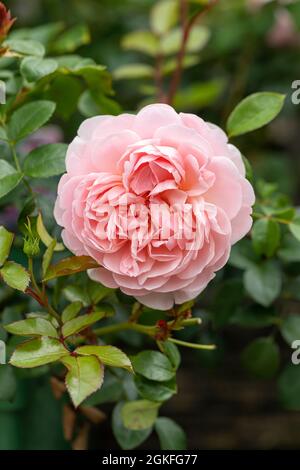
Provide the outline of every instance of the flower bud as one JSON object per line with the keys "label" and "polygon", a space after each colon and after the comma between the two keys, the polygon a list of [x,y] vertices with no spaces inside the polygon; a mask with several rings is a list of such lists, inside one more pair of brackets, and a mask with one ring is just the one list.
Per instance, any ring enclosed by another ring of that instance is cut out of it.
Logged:
{"label": "flower bud", "polygon": [[23,252],[29,257],[33,257],[38,256],[40,252],[39,243],[40,239],[38,237],[30,236],[32,235],[28,235],[24,237],[24,239]]}

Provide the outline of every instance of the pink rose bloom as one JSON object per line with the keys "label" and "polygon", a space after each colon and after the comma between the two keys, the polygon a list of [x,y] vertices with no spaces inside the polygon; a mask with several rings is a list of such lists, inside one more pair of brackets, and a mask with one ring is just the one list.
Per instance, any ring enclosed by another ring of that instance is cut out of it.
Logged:
{"label": "pink rose bloom", "polygon": [[230,254],[231,245],[239,240],[250,230],[252,222],[251,216],[254,194],[252,187],[245,177],[245,170],[241,155],[237,148],[228,143],[227,137],[221,129],[192,114],[178,113],[170,106],[163,104],[145,106],[137,115],[125,114],[118,116],[98,116],[85,120],[79,128],[78,135],[69,146],[66,158],[67,173],[60,179],[54,217],[63,228],[62,236],[65,244],[75,255],[89,255],[99,263],[100,267],[89,271],[89,277],[111,288],[120,288],[124,293],[134,297],[143,304],[158,309],[170,309],[175,303],[180,304],[197,296],[215,276],[215,272],[224,266]]}

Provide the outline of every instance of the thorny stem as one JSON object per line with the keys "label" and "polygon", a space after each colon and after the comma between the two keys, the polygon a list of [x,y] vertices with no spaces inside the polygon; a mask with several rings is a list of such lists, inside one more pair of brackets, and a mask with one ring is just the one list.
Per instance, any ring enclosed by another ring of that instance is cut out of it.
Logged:
{"label": "thorny stem", "polygon": [[31,278],[32,283],[34,288],[36,292],[36,293],[41,294],[41,292],[36,281],[34,273],[33,264],[33,260],[30,256],[28,259],[28,268]]}
{"label": "thorny stem", "polygon": [[154,326],[147,326],[130,322],[124,322],[116,324],[112,325],[109,325],[105,327],[98,328],[92,331],[98,336],[100,336],[126,330],[132,330],[154,337],[156,332],[156,327]]}
{"label": "thorny stem", "polygon": [[279,223],[287,225],[291,224],[290,223],[290,221],[283,219],[258,213],[254,212],[253,214],[252,212],[252,217],[256,219],[267,219],[272,220]]}
{"label": "thorny stem", "polygon": [[[10,141],[9,142],[9,147],[10,147],[13,158],[15,165],[16,168],[19,173],[22,174],[22,169],[16,151],[14,142]],[[24,184],[28,190],[31,195],[33,194],[32,188],[24,176],[23,174],[22,176],[22,180]]]}
{"label": "thorny stem", "polygon": [[189,38],[190,33],[193,27],[199,20],[203,16],[219,1],[217,0],[211,0],[205,8],[197,13],[189,20],[188,17],[188,0],[181,0],[180,3],[181,23],[182,27],[182,39],[180,49],[177,56],[177,65],[175,71],[171,80],[167,102],[168,104],[172,104],[178,88],[180,84],[182,75],[183,65],[183,61],[185,56],[187,43]]}
{"label": "thorny stem", "polygon": [[11,142],[9,143],[12,154],[17,171],[21,173],[22,171],[19,161],[17,156],[15,147],[13,143]]}
{"label": "thorny stem", "polygon": [[[93,330],[94,334],[98,336],[102,336],[108,334],[116,333],[120,331],[131,330],[147,335],[154,339],[156,338],[157,330],[157,326],[148,326],[134,323],[130,322],[123,322],[118,324],[110,325]],[[198,349],[202,349],[211,350],[215,349],[216,345],[206,345],[190,343],[173,338],[168,337],[168,340],[176,344],[187,347]],[[179,326],[187,326],[198,325],[202,322],[200,318],[192,318],[190,319],[182,320]],[[171,321],[167,323],[171,328],[174,322]]]}

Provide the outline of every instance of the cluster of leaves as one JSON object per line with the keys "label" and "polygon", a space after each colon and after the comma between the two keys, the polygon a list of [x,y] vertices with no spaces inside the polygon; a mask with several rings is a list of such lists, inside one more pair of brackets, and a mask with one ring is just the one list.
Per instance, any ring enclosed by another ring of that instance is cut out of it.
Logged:
{"label": "cluster of leaves", "polygon": [[[299,370],[296,362],[292,362],[293,350],[299,348],[300,320],[297,304],[299,300],[300,222],[299,213],[288,197],[280,192],[276,184],[257,179],[250,171],[250,167],[245,159],[248,176],[255,185],[257,197],[253,212],[254,224],[248,237],[233,246],[227,270],[228,275],[219,281],[214,301],[207,307],[216,333],[220,337],[215,339],[218,344],[225,328],[229,326],[239,326],[251,329],[263,330],[262,334],[247,345],[241,353],[241,364],[252,376],[263,379],[271,379],[280,372],[278,380],[278,395],[281,403],[286,409],[300,410],[299,389]],[[273,93],[256,93],[241,101],[228,118],[227,129],[230,136],[238,136],[258,128],[275,117],[282,108],[284,97]],[[286,349],[288,358],[286,366],[281,370],[281,356],[286,357]],[[289,348],[280,348],[283,340]],[[276,339],[277,331],[281,337]],[[240,270],[244,271],[241,278]]]}
{"label": "cluster of leaves", "polygon": [[[138,30],[130,32],[122,37],[121,46],[123,50],[137,52],[141,57],[141,62],[123,64],[114,69],[113,76],[116,80],[128,80],[138,82],[138,90],[143,99],[140,105],[149,103],[156,99],[166,99],[167,91],[163,81],[169,82],[178,65],[177,56],[182,46],[182,24],[180,24],[180,3],[176,0],[163,0],[155,3],[150,12],[149,29]],[[224,81],[220,79],[194,83],[193,85],[177,91],[173,104],[177,108],[194,109],[209,105],[220,95],[224,88]],[[210,30],[208,26],[194,22],[193,20],[209,2],[191,2],[189,14],[193,22],[185,47],[185,52],[182,62],[182,68],[186,69],[198,65],[202,58],[202,53],[210,37]]]}

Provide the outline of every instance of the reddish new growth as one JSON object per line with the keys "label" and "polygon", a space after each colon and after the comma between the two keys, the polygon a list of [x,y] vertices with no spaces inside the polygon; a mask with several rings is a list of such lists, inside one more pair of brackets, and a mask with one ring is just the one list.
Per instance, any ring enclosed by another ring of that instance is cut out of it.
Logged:
{"label": "reddish new growth", "polygon": [[7,35],[9,31],[16,19],[17,18],[11,18],[11,14],[10,12],[2,2],[0,2],[0,40],[3,41]]}
{"label": "reddish new growth", "polygon": [[156,324],[157,331],[155,336],[156,340],[160,341],[164,341],[168,338],[169,334],[169,328],[168,323],[164,320],[158,320]]}

